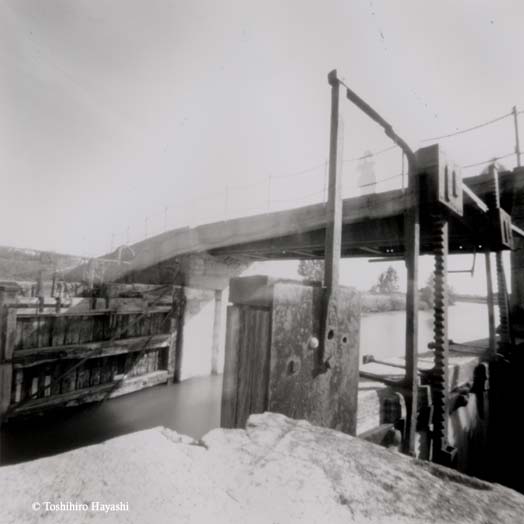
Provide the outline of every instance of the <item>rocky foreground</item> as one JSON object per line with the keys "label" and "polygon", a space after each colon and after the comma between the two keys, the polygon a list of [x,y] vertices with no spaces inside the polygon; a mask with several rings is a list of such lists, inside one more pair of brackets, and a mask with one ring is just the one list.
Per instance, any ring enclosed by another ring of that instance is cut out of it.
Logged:
{"label": "rocky foreground", "polygon": [[156,428],[113,439],[101,444],[22,464],[0,468],[0,522],[21,524],[35,522],[59,523],[110,522],[135,523],[350,523],[524,523],[524,496],[502,486],[489,484],[431,464],[420,462],[338,432],[317,427],[273,413],[250,416],[246,430],[212,430],[199,443],[165,428]]}

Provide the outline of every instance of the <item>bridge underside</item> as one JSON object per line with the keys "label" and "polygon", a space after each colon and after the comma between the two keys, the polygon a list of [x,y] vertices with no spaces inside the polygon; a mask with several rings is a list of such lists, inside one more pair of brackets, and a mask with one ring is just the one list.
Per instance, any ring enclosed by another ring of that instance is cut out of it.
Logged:
{"label": "bridge underside", "polygon": [[[405,253],[404,214],[409,204],[407,195],[401,189],[387,192],[348,199],[344,200],[344,220],[342,236],[342,257],[370,257],[391,258],[402,257]],[[324,258],[325,226],[313,229],[251,242],[247,241],[210,250],[209,253],[216,256],[243,256],[261,260],[308,258]],[[450,216],[449,234],[449,253],[454,254],[472,253],[484,250],[490,224],[488,216],[480,211],[471,198],[465,197],[464,217]],[[514,196],[514,192],[517,188],[514,174],[510,172],[501,174],[501,207],[511,214]],[[421,254],[433,253],[430,235],[430,216],[421,209],[421,229],[420,248]],[[476,195],[485,200],[488,192],[489,182],[486,176],[481,175],[466,180],[468,185]],[[316,212],[318,207],[324,208],[322,204],[310,207],[312,213]],[[288,212],[302,213],[305,208]],[[307,219],[303,227],[307,227]]]}

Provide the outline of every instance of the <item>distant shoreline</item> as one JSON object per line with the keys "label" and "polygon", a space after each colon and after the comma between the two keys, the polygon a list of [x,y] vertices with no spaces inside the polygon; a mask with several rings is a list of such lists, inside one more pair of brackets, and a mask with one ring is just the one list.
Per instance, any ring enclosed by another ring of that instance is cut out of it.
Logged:
{"label": "distant shoreline", "polygon": [[[395,311],[404,311],[406,308],[406,298],[404,293],[380,294],[365,292],[362,295],[362,313],[367,314]],[[487,301],[486,297],[472,295],[454,294],[450,305],[459,302],[486,304]],[[432,305],[423,299],[419,299],[419,310],[430,310]]]}

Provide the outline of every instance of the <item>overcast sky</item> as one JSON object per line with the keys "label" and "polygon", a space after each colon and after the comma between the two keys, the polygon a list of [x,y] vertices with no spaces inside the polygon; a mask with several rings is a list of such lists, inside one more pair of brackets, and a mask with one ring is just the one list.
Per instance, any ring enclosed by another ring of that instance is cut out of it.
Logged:
{"label": "overcast sky", "polygon": [[[517,1],[324,0],[320,1],[172,0],[0,0],[0,163],[1,169],[0,244],[96,256],[125,241],[135,241],[161,230],[215,219],[300,205],[322,200],[328,144],[329,106],[328,71],[336,67],[347,83],[385,116],[415,149],[423,145],[422,139],[449,133],[508,113],[514,104],[524,109],[524,71],[521,61],[524,3]],[[350,159],[391,145],[380,130],[348,103],[344,105],[344,194],[357,194],[358,165]],[[512,119],[507,119],[492,126],[443,142],[452,157],[464,165],[513,152]],[[375,158],[376,175],[379,180],[401,173],[401,154],[395,150]],[[376,277],[364,260],[344,270],[358,272],[366,282]],[[378,185],[377,191],[400,187],[400,177]],[[465,284],[465,289],[483,286],[484,276]],[[516,164],[513,156],[502,161],[510,168]],[[423,278],[427,277],[428,262],[423,262]],[[473,176],[480,168],[465,171]]]}

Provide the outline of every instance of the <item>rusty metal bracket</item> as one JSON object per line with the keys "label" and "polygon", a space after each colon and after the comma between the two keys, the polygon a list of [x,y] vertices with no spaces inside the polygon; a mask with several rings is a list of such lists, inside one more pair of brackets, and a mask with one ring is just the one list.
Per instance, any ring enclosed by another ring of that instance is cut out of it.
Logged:
{"label": "rusty metal bracket", "polygon": [[419,172],[418,174],[421,178],[421,199],[424,204],[434,209],[436,208],[454,213],[460,216],[463,216],[463,199],[464,187],[460,167],[447,158],[439,144],[433,145],[419,149],[416,153]]}

